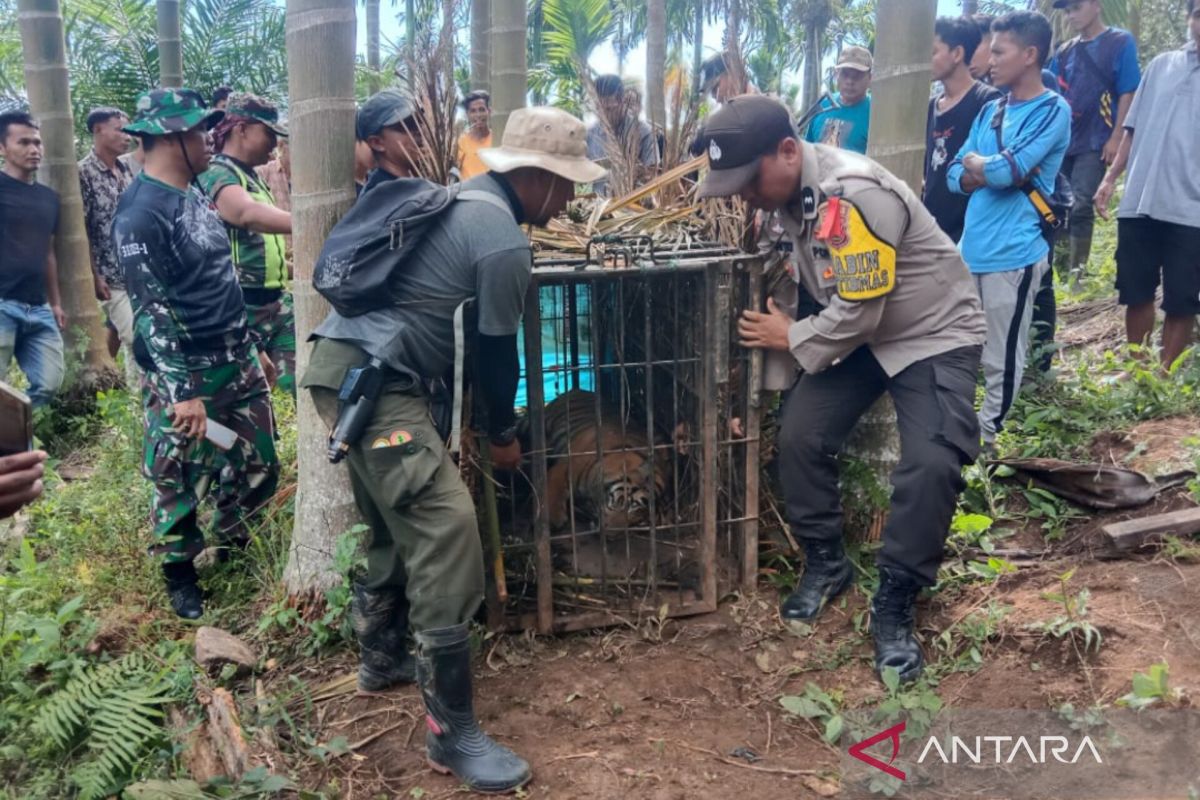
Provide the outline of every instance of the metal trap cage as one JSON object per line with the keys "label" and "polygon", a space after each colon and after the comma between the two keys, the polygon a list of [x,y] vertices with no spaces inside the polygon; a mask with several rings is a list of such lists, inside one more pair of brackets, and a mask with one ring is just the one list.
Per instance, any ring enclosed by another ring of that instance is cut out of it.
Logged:
{"label": "metal trap cage", "polygon": [[560,632],[714,611],[723,592],[753,584],[757,569],[760,353],[736,345],[736,316],[761,296],[761,260],[716,244],[698,244],[663,252],[647,237],[608,237],[593,242],[584,255],[536,261],[525,304],[521,404],[527,408],[519,428],[526,459],[522,472],[507,476],[476,475],[485,543],[490,541],[488,619],[494,629]]}

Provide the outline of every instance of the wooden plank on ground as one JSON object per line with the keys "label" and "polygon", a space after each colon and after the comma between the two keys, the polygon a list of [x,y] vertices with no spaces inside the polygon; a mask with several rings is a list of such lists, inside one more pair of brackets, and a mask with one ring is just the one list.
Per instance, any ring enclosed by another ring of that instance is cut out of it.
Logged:
{"label": "wooden plank on ground", "polygon": [[1114,550],[1124,553],[1134,550],[1164,535],[1189,535],[1200,533],[1200,507],[1188,509],[1103,525],[1101,529],[1107,540]]}

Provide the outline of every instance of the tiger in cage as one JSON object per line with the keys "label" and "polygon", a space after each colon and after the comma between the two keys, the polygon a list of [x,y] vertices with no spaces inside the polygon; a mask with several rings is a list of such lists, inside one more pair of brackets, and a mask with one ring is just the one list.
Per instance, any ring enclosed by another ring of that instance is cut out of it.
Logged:
{"label": "tiger in cage", "polygon": [[593,392],[576,389],[562,394],[545,407],[544,420],[549,466],[547,473],[546,500],[551,528],[560,531],[569,525],[573,507],[576,521],[600,525],[609,533],[649,527],[652,497],[656,511],[655,524],[660,524],[666,510],[666,477],[670,470],[670,451],[652,449],[643,426],[627,423],[622,426],[620,411],[604,400],[600,402],[600,420],[596,417],[597,399]]}

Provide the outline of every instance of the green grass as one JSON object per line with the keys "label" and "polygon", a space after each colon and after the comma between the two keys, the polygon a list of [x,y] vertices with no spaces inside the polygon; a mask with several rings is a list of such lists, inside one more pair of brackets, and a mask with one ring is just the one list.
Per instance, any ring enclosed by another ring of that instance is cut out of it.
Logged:
{"label": "green grass", "polygon": [[[95,732],[57,742],[40,731],[34,722],[73,679],[115,662],[134,651],[176,671],[184,708],[192,696],[191,635],[196,625],[178,619],[170,611],[157,564],[148,556],[151,485],[141,474],[141,413],[138,404],[121,389],[99,395],[93,414],[86,418],[67,418],[52,410],[38,414],[42,443],[51,453],[44,497],[28,509],[24,541],[0,543],[0,798],[34,800],[76,797],[97,756]],[[248,553],[202,573],[202,584],[211,592],[203,622],[254,637],[258,610],[279,597],[292,520],[291,500],[270,508]],[[141,740],[132,767],[121,774],[115,789],[128,780],[171,776],[177,773],[178,746],[164,736]],[[275,402],[281,438],[278,444],[283,470],[281,486],[295,481],[295,424],[291,399],[277,394]],[[91,476],[66,483],[57,475],[65,457],[74,468],[81,464],[93,468]],[[340,643],[341,619],[333,619],[324,642],[331,646]]]}

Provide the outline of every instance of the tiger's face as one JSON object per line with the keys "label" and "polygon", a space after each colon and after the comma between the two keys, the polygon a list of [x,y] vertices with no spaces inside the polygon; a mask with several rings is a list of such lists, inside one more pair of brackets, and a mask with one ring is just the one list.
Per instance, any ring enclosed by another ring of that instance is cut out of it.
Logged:
{"label": "tiger's face", "polygon": [[629,452],[605,455],[604,461],[602,492],[598,504],[604,528],[608,531],[648,527],[650,523],[651,499],[655,500],[656,511],[661,515],[661,500],[662,490],[660,473],[642,454]]}

